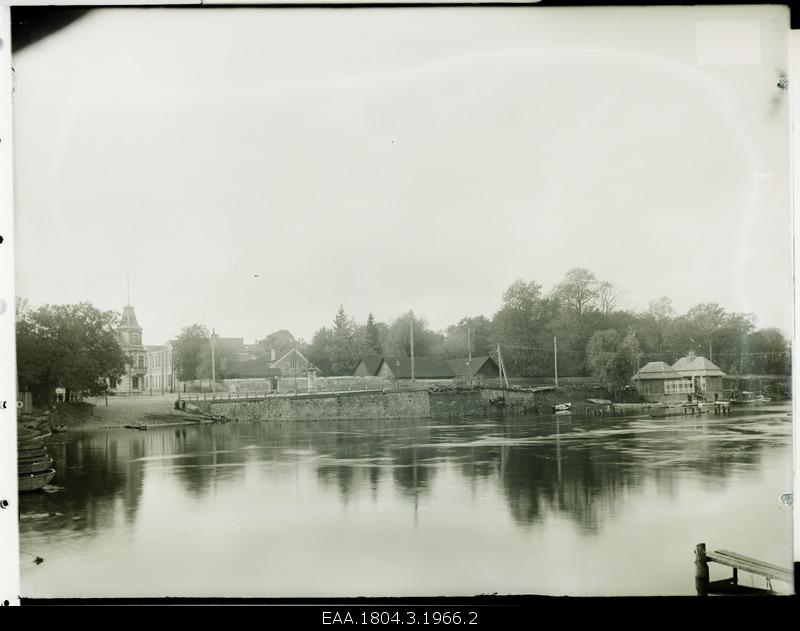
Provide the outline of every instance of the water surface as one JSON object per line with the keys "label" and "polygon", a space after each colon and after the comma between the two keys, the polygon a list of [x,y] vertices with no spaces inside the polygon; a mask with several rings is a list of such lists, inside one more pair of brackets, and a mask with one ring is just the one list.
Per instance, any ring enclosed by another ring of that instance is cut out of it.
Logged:
{"label": "water surface", "polygon": [[[693,547],[699,541],[791,568],[793,516],[777,498],[792,489],[790,407],[774,406],[723,418],[713,416],[592,420],[581,416],[534,416],[503,420],[240,423],[60,434],[49,439],[58,474],[51,488],[21,497],[22,593],[34,597],[93,596],[315,596],[529,594],[615,595],[677,595],[694,593]],[[763,579],[742,575],[741,583],[764,586]],[[729,575],[712,564],[712,580]]]}

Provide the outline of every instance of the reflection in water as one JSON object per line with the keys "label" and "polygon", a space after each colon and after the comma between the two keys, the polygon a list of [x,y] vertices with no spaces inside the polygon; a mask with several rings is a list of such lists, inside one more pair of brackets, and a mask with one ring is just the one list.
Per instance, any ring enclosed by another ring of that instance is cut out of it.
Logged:
{"label": "reflection in water", "polygon": [[[326,595],[468,593],[692,593],[691,560],[683,553],[699,541],[730,531],[753,557],[766,529],[774,534],[771,560],[788,566],[791,553],[791,518],[784,513],[770,515],[762,525],[748,501],[766,505],[791,485],[791,423],[782,407],[771,413],[718,418],[610,419],[543,416],[503,420],[240,423],[131,431],[59,434],[50,440],[59,473],[52,491],[23,497],[20,523],[24,590],[27,595]],[[650,545],[659,534],[684,558],[670,559],[670,572],[646,573],[632,582],[617,547],[635,540]],[[593,584],[577,578],[598,563],[607,568],[618,563],[620,572]],[[564,576],[545,572],[548,555],[560,551]],[[221,564],[219,572],[203,574],[209,555]],[[34,569],[25,555],[45,556],[46,563]],[[393,573],[372,556],[395,559]],[[715,501],[719,510],[712,516],[703,506]],[[744,520],[748,525],[732,527],[731,520]],[[704,532],[691,531],[703,522]]]}

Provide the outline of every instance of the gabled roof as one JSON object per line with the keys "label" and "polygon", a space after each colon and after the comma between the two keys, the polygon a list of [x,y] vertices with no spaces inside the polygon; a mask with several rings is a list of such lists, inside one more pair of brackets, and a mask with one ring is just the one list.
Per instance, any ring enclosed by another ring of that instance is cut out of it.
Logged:
{"label": "gabled roof", "polygon": [[226,378],[241,378],[254,377],[265,378],[275,376],[280,376],[280,370],[272,368],[268,366],[269,362],[264,360],[250,360],[246,361],[240,360],[230,360],[225,363],[222,372]]}
{"label": "gabled roof", "polygon": [[[456,376],[449,364],[445,360],[435,357],[415,357],[414,362],[414,377],[421,379],[430,379],[443,378],[450,379]],[[407,379],[411,378],[411,362],[410,357],[384,357],[381,362],[379,369],[386,363],[395,377],[401,379]]]}
{"label": "gabled roof", "polygon": [[373,376],[377,374],[380,364],[382,357],[375,355],[371,356],[365,356],[360,359],[359,363],[354,371],[363,363],[364,366],[368,375]]}
{"label": "gabled roof", "polygon": [[[470,374],[473,376],[477,374],[489,361],[495,370],[497,370],[497,366],[493,359],[489,356],[484,356],[482,357],[473,357],[470,366]],[[453,372],[457,376],[465,376],[468,374],[466,365],[470,358],[458,358],[456,359],[450,359],[446,360]]]}
{"label": "gabled roof", "polygon": [[682,375],[671,366],[664,362],[650,362],[642,367],[633,377],[634,380],[641,379],[679,379]]}
{"label": "gabled roof", "polygon": [[296,353],[301,359],[307,363],[309,362],[300,352],[295,349],[292,349],[286,353],[281,357],[273,362],[272,362],[271,366],[275,366],[285,359],[289,357],[291,354]]}
{"label": "gabled roof", "polygon": [[690,355],[681,358],[671,367],[683,376],[725,376],[726,374],[721,369],[708,359],[702,356],[694,356]]}

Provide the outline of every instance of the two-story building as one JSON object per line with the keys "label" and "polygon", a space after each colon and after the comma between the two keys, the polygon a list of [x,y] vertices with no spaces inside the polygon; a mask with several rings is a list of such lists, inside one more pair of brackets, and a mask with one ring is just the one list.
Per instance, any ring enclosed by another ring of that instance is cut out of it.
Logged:
{"label": "two-story building", "polygon": [[146,346],[147,352],[147,372],[145,376],[145,388],[148,394],[162,394],[176,392],[176,380],[175,373],[174,352],[172,344],[168,342],[167,344],[158,346],[150,345]]}

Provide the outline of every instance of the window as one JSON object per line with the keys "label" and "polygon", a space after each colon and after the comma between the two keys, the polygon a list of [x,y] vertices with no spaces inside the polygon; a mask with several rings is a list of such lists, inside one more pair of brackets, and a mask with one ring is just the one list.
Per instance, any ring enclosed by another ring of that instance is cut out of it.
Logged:
{"label": "window", "polygon": [[143,355],[139,355],[138,358],[138,367],[143,368],[144,368],[144,357]]}

